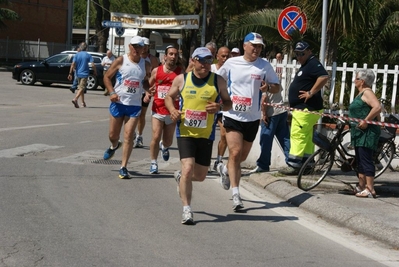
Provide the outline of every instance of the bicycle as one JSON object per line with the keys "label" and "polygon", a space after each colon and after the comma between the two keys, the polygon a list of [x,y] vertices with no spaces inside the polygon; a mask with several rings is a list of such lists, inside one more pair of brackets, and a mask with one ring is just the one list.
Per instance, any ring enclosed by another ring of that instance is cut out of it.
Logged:
{"label": "bicycle", "polygon": [[[313,189],[323,181],[331,170],[334,162],[340,162],[341,171],[348,172],[354,170],[357,174],[357,164],[356,164],[354,152],[347,143],[343,142],[343,137],[349,133],[349,130],[344,130],[347,124],[345,120],[339,118],[336,127],[335,131],[332,132],[333,137],[329,137],[316,130],[313,135],[313,142],[319,147],[304,163],[299,172],[297,179],[297,186],[301,189],[305,191]],[[373,160],[376,162],[376,177],[380,176],[389,166],[395,154],[395,145],[394,140],[396,136],[391,132],[396,131],[396,128],[386,127],[381,130],[381,134],[378,147]]]}

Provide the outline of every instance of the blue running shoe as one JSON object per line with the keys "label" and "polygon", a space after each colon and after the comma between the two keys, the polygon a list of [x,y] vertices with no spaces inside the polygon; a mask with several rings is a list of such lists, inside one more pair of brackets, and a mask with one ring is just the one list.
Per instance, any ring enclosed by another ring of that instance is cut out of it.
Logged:
{"label": "blue running shoe", "polygon": [[121,146],[122,142],[120,141],[118,141],[118,145],[113,149],[112,150],[110,146],[104,153],[103,159],[106,160],[107,160],[111,159],[114,155],[116,150]]}
{"label": "blue running shoe", "polygon": [[119,172],[119,178],[122,179],[129,179],[130,177],[128,171],[126,167],[121,167],[120,171]]}
{"label": "blue running shoe", "polygon": [[150,170],[150,174],[158,174],[158,167],[157,163],[151,163]]}
{"label": "blue running shoe", "polygon": [[162,155],[164,161],[168,161],[170,156],[169,149],[170,148],[165,148],[164,149],[163,144],[161,139],[159,146],[160,146],[160,148]]}

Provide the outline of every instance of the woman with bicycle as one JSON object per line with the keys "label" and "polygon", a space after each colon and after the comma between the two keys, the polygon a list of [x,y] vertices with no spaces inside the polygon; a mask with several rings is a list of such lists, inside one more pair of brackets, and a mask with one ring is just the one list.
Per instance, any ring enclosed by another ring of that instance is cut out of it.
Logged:
{"label": "woman with bicycle", "polygon": [[364,69],[356,72],[355,85],[359,92],[349,107],[349,119],[360,119],[360,122],[350,120],[351,143],[355,148],[355,160],[357,160],[359,185],[355,188],[357,197],[363,197],[376,198],[376,193],[374,189],[374,185],[375,167],[373,157],[373,152],[377,149],[379,137],[381,131],[380,126],[366,123],[369,121],[377,120],[381,111],[381,106],[371,87],[375,79],[375,75],[372,70]]}

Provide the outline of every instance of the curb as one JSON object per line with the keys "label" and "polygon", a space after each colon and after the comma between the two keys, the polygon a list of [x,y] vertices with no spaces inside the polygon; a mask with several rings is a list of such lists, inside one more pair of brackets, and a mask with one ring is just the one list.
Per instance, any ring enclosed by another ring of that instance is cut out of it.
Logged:
{"label": "curb", "polygon": [[271,193],[285,200],[289,203],[295,206],[303,209],[315,214],[322,219],[339,226],[343,226],[349,229],[364,235],[388,244],[396,248],[399,248],[399,229],[371,219],[366,216],[362,213],[357,213],[347,207],[323,199],[323,196],[316,196],[303,191],[280,179],[267,174],[261,175],[252,175],[248,178],[248,182],[261,187]]}

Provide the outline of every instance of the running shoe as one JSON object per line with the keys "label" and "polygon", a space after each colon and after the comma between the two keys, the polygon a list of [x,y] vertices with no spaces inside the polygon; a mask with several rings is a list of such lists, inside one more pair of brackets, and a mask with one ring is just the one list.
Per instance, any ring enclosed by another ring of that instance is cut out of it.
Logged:
{"label": "running shoe", "polygon": [[182,215],[182,219],[181,223],[187,225],[194,225],[193,214],[191,210],[185,210]]}
{"label": "running shoe", "polygon": [[217,166],[217,170],[218,170],[220,176],[219,181],[220,185],[226,190],[229,190],[230,186],[230,181],[228,175],[229,174],[224,173],[223,168],[224,170],[224,165],[223,163],[219,163]]}
{"label": "running shoe", "polygon": [[224,163],[222,162],[224,161],[220,160],[221,161],[215,160],[213,167],[213,171],[217,172],[218,171],[217,167],[219,163]]}
{"label": "running shoe", "polygon": [[137,148],[143,148],[143,140],[142,136],[137,136],[135,143],[136,143],[135,146]]}
{"label": "running shoe", "polygon": [[159,145],[162,155],[164,161],[168,161],[170,156],[169,149],[170,148],[163,148],[163,146],[162,139],[159,144]]}
{"label": "running shoe", "polygon": [[180,197],[179,182],[180,184],[181,175],[181,171],[175,171],[174,173],[174,177],[177,183],[177,191]]}
{"label": "running shoe", "polygon": [[105,152],[103,158],[104,160],[108,160],[112,158],[114,155],[116,150],[121,146],[122,142],[118,140],[118,142],[117,146],[113,149],[111,149],[111,145]]}
{"label": "running shoe", "polygon": [[150,170],[150,174],[158,174],[158,167],[157,163],[151,163]]}
{"label": "running shoe", "polygon": [[239,194],[235,194],[232,196],[233,202],[233,210],[236,211],[240,210],[244,208],[244,206],[241,199]]}
{"label": "running shoe", "polygon": [[128,171],[126,167],[121,167],[120,171],[119,172],[119,178],[122,179],[129,179],[130,177]]}

